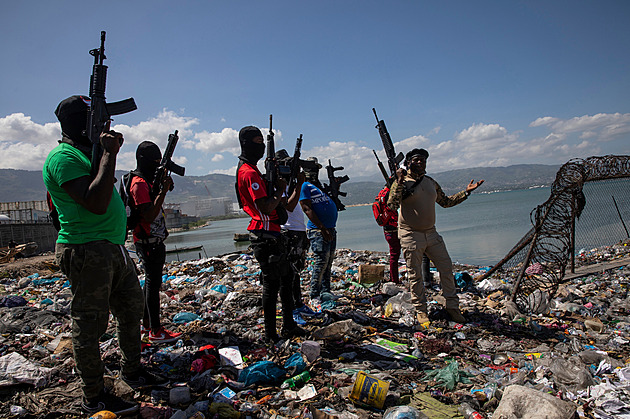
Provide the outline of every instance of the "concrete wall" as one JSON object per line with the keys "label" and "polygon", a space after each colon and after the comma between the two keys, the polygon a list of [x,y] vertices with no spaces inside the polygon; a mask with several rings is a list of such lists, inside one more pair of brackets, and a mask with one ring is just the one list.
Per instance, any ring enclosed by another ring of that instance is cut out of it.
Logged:
{"label": "concrete wall", "polygon": [[16,243],[21,244],[32,242],[36,242],[38,246],[38,253],[49,251],[54,251],[57,238],[57,232],[51,223],[45,223],[39,222],[37,223],[4,223],[0,224],[0,247],[7,247],[10,240],[13,239]]}

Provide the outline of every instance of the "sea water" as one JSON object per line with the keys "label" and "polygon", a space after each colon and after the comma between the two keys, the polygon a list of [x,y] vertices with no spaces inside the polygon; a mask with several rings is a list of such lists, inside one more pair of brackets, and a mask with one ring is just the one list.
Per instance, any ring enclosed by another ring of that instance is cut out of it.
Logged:
{"label": "sea water", "polygon": [[[463,264],[484,265],[494,265],[502,259],[532,227],[530,216],[531,211],[551,197],[549,187],[490,193],[476,192],[459,205],[449,208],[442,208],[436,204],[436,229],[443,237],[452,260]],[[189,231],[172,233],[166,241],[167,249],[172,249],[203,244],[203,250],[199,250],[168,254],[168,260],[187,259],[209,256],[214,256],[247,249],[249,242],[233,242],[234,233],[245,233],[250,218],[240,218],[227,220],[213,221],[209,226]],[[388,246],[385,240],[382,227],[378,226],[373,217],[371,205],[348,207],[339,213],[337,225],[338,236],[337,247],[358,250],[388,251]],[[612,244],[609,237],[602,237],[602,241],[597,243],[576,243],[576,250],[586,245],[593,246]],[[595,198],[588,194],[588,205],[611,206],[605,199]],[[602,216],[602,222],[619,222],[616,213],[607,218]],[[626,189],[630,184],[630,180],[618,181]],[[622,213],[628,226],[628,214]],[[628,203],[624,203],[624,208],[628,207]]]}

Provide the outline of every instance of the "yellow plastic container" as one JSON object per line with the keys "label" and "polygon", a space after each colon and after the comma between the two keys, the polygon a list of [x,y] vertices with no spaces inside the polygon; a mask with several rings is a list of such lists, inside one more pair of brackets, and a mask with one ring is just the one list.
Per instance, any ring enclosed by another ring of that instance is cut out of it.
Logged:
{"label": "yellow plastic container", "polygon": [[356,403],[382,409],[389,389],[389,383],[360,371],[357,375],[352,391],[349,396],[352,401]]}

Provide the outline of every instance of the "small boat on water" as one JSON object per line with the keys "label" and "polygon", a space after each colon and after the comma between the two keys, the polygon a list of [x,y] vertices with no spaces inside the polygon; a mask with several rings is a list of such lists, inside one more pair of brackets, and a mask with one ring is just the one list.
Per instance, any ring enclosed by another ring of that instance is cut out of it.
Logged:
{"label": "small boat on water", "polygon": [[234,236],[234,241],[237,242],[243,242],[250,241],[249,234],[250,233],[235,233]]}
{"label": "small boat on water", "polygon": [[201,252],[202,250],[206,258],[208,257],[203,245],[195,245],[193,246],[185,246],[179,247],[175,246],[172,248],[167,248],[166,251],[167,254],[176,254],[177,260],[180,261],[180,254],[190,254],[190,252],[199,251],[198,256],[201,260]]}
{"label": "small boat on water", "polygon": [[196,246],[188,246],[176,247],[169,249],[165,250],[167,254],[172,253],[181,253],[189,251],[195,251],[203,249],[203,245],[200,245]]}

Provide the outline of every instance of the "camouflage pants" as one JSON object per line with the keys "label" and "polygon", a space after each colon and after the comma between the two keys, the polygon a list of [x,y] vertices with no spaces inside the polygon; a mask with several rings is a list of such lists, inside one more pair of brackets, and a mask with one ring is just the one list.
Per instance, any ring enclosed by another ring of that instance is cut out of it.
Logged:
{"label": "camouflage pants", "polygon": [[105,241],[97,241],[79,245],[56,243],[56,259],[63,272],[70,281],[72,296],[71,310],[73,351],[77,370],[82,381],[85,398],[97,397],[104,387],[103,377],[104,367],[100,352],[99,339],[107,331],[110,309],[117,321],[117,333],[119,345],[122,353],[121,370],[123,374],[130,375],[136,372],[140,366],[140,321],[143,315],[144,300],[133,262],[124,247]]}

